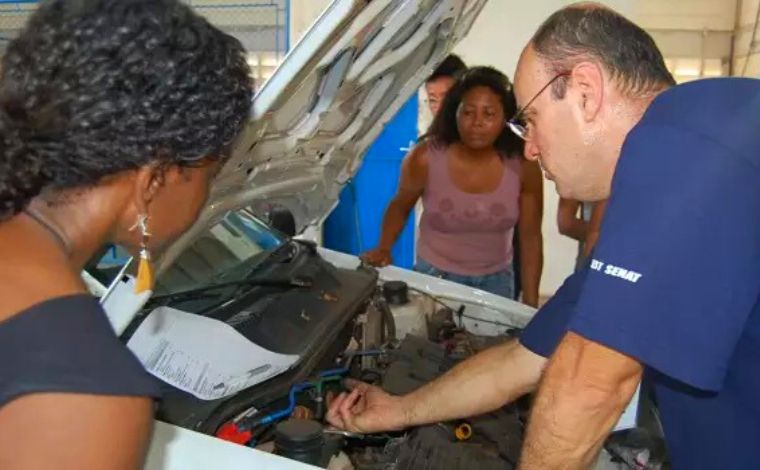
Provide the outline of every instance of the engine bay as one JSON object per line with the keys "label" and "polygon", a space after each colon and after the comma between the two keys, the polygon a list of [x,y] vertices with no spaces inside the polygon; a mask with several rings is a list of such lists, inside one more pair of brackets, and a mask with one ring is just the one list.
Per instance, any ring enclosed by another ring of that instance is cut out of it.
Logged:
{"label": "engine bay", "polygon": [[526,406],[522,403],[507,406],[488,414],[461,421],[423,426],[399,432],[364,435],[330,429],[324,418],[331,399],[343,390],[342,379],[351,378],[374,384],[394,395],[409,393],[438,377],[462,360],[485,348],[507,340],[519,331],[504,325],[502,335],[490,337],[471,334],[458,324],[455,311],[430,296],[410,290],[402,281],[382,282],[372,294],[366,308],[352,320],[347,348],[334,357],[332,367],[311,373],[307,380],[292,385],[287,396],[274,401],[280,406],[251,407],[242,411],[213,431],[217,437],[325,468],[368,470],[401,469],[502,469],[516,467],[522,439]]}
{"label": "engine bay", "polygon": [[[218,271],[192,268],[211,250],[218,254],[219,247],[205,239],[190,248],[159,281],[173,286],[153,297],[121,337],[126,342],[152,313],[166,306],[231,327],[239,338],[278,354],[290,354],[299,359],[290,368],[261,381],[215,399],[204,399],[165,381],[156,416],[160,421],[322,468],[372,470],[436,469],[477,470],[517,468],[530,404],[530,396],[480,416],[383,433],[359,434],[330,428],[325,417],[332,399],[345,390],[345,378],[370,383],[393,395],[405,395],[430,382],[464,360],[484,349],[518,337],[521,324],[505,314],[502,318],[471,300],[454,300],[453,294],[439,294],[442,286],[433,287],[437,279],[406,272],[391,280],[372,268],[325,257],[312,243],[290,240],[246,262],[232,263]],[[618,463],[603,468],[661,469],[666,454],[660,440],[639,432],[613,435],[606,447]],[[226,349],[225,340],[210,334],[202,340],[217,349]],[[180,275],[192,277],[193,290],[178,289],[185,281],[172,280]],[[446,292],[462,287],[446,283]],[[477,390],[462,390],[462,394],[477,394]]]}
{"label": "engine bay", "polygon": [[[223,322],[250,341],[275,353],[299,355],[297,363],[285,372],[226,397],[207,401],[165,382],[157,414],[159,420],[226,440],[326,468],[382,469],[427,468],[447,468],[510,468],[516,464],[522,438],[523,416],[521,405],[512,405],[480,417],[458,422],[440,423],[399,432],[362,435],[329,429],[325,417],[331,399],[343,391],[345,378],[370,382],[395,395],[404,394],[419,388],[478,351],[516,335],[519,329],[483,318],[493,336],[470,333],[464,323],[473,319],[462,304],[456,311],[440,298],[400,281],[383,281],[376,270],[362,265],[354,269],[339,267],[324,259],[311,243],[291,240],[256,262],[254,271],[232,264],[208,279],[196,274],[198,260],[210,250],[219,251],[209,240],[200,240],[175,261],[174,266],[158,280],[168,287],[154,296],[121,338],[127,342],[154,309],[168,307]],[[179,276],[192,277],[194,289],[182,290]]]}

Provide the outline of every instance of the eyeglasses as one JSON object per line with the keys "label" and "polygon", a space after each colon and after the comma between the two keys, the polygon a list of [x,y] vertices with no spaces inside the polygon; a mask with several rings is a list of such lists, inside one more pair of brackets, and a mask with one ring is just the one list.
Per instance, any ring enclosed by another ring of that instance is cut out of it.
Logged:
{"label": "eyeglasses", "polygon": [[507,124],[511,131],[523,140],[528,140],[529,136],[529,130],[526,124],[521,122],[522,115],[529,106],[550,86],[559,78],[569,76],[570,72],[563,72],[555,76],[534,95],[525,106],[521,107],[512,118],[507,121]]}

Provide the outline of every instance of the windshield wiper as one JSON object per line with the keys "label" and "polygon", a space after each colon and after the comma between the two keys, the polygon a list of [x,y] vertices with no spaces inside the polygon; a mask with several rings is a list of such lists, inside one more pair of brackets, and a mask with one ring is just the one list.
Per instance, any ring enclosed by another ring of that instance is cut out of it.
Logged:
{"label": "windshield wiper", "polygon": [[310,288],[313,284],[313,280],[306,278],[293,277],[291,278],[272,278],[246,279],[235,281],[213,284],[180,292],[152,297],[147,304],[151,306],[168,301],[185,301],[219,297],[220,293],[212,293],[210,292],[230,287],[274,287],[297,288]]}

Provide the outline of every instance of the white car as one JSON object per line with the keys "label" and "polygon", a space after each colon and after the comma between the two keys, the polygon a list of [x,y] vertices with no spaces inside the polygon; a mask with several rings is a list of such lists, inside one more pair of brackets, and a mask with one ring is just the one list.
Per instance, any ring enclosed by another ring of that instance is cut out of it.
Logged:
{"label": "white car", "polygon": [[211,196],[197,223],[159,259],[157,285],[152,295],[134,295],[128,268],[104,261],[89,267],[84,277],[99,296],[116,330],[150,371],[166,384],[157,413],[157,426],[147,465],[148,469],[303,468],[302,461],[322,467],[368,469],[499,469],[514,467],[522,441],[521,407],[514,405],[467,422],[471,435],[456,437],[456,423],[442,423],[392,434],[361,436],[326,432],[323,420],[328,394],[341,390],[340,380],[348,376],[373,381],[393,393],[405,393],[435,378],[460,359],[517,333],[531,318],[535,310],[517,302],[457,284],[394,267],[377,270],[362,266],[356,257],[322,249],[310,242],[284,236],[262,223],[259,210],[265,203],[288,209],[298,233],[320,225],[335,205],[343,185],[358,171],[363,155],[382,129],[471,26],[487,0],[334,0],[255,97],[250,121],[213,186]]}

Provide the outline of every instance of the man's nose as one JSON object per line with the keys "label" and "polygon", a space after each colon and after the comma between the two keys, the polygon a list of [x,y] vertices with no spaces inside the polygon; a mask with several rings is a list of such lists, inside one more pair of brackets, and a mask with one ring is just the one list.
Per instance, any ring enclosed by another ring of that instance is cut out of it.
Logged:
{"label": "man's nose", "polygon": [[540,153],[535,143],[530,140],[525,142],[524,151],[524,155],[527,160],[532,161],[536,161],[540,158]]}

